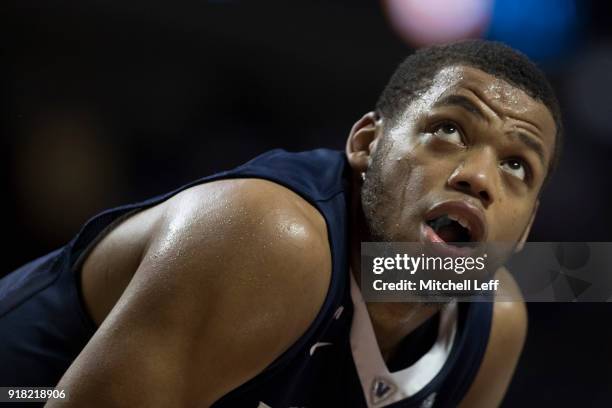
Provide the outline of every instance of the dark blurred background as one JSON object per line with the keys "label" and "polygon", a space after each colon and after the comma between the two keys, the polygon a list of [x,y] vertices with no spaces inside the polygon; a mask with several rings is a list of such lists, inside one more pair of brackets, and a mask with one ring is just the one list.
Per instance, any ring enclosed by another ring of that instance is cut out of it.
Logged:
{"label": "dark blurred background", "polygon": [[[172,189],[196,178],[232,167],[276,146],[295,151],[320,147],[342,148],[352,123],[371,108],[396,65],[417,46],[469,37],[481,37],[503,41],[527,53],[546,71],[557,90],[565,117],[566,141],[560,169],[543,196],[541,209],[530,239],[534,241],[611,241],[612,65],[611,9],[605,2],[561,0],[390,0],[386,1],[346,0],[241,1],[205,0],[194,2],[128,1],[50,2],[23,0],[3,3],[0,7],[0,62],[0,125],[6,213],[3,233],[8,242],[0,275],[67,242],[86,219],[105,208],[143,199]],[[612,308],[607,304],[550,304],[529,304],[530,324],[526,347],[504,406],[612,407]]]}

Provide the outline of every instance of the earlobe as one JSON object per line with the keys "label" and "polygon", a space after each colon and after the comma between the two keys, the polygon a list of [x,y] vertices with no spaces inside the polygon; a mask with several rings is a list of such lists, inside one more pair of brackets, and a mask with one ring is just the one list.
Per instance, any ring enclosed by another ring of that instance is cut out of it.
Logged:
{"label": "earlobe", "polygon": [[370,156],[376,147],[382,121],[378,114],[374,112],[369,112],[354,124],[349,135],[346,146],[346,153],[349,163],[354,170],[359,173],[366,171],[369,164]]}
{"label": "earlobe", "polygon": [[539,205],[539,199],[537,199],[529,221],[525,229],[522,234],[521,238],[518,242],[514,252],[517,253],[521,251],[523,249],[528,237],[536,215]]}

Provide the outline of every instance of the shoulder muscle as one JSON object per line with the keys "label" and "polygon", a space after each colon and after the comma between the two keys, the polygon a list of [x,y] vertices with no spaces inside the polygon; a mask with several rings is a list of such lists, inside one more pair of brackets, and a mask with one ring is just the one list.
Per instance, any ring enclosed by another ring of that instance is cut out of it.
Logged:
{"label": "shoulder muscle", "polygon": [[[244,179],[211,183],[190,189],[169,200],[137,270],[125,291],[105,321],[62,380],[76,391],[70,395],[96,396],[102,403],[119,399],[141,404],[145,393],[151,406],[167,405],[168,400],[187,401],[196,396],[200,401],[210,403],[260,372],[303,334],[318,312],[326,295],[331,271],[331,260],[324,221],[316,210],[293,192],[273,183],[261,180]],[[133,387],[110,387],[106,400],[100,398],[94,384],[120,383],[129,380]],[[163,395],[147,394],[159,383],[165,383]],[[79,380],[83,373],[89,378],[87,384]],[[100,364],[100,355],[107,355],[105,364]]]}

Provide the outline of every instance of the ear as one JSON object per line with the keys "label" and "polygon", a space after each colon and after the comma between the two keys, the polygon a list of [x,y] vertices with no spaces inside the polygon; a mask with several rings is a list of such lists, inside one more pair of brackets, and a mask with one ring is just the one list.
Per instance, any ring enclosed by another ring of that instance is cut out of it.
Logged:
{"label": "ear", "polygon": [[515,253],[519,252],[523,249],[526,242],[532,226],[535,219],[535,216],[539,207],[540,202],[538,198],[535,204],[529,221],[525,229],[522,234],[522,235],[515,248]]}
{"label": "ear", "polygon": [[348,161],[355,174],[359,174],[367,170],[370,160],[371,155],[376,148],[382,128],[382,120],[376,112],[368,112],[352,126],[346,145],[346,153]]}

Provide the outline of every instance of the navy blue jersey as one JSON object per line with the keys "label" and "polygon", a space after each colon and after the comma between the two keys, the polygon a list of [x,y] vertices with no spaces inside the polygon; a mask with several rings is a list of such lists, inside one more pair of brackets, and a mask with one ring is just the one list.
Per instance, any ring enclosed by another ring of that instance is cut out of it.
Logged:
{"label": "navy blue jersey", "polygon": [[143,202],[108,210],[92,218],[66,246],[26,265],[0,280],[0,386],[54,386],[97,329],[85,310],[80,291],[79,271],[82,260],[93,246],[123,217],[155,205],[192,186],[210,181],[232,178],[258,178],[270,180],[293,190],[317,209],[326,221],[332,261],[332,273],[329,289],[320,311],[303,336],[259,374],[217,401],[214,407],[409,407],[454,407],[461,401],[478,370],[489,338],[493,305],[489,303],[452,303],[402,341],[399,351],[387,362],[383,361],[361,294],[350,273],[348,262],[348,183],[350,170],[342,152],[323,149],[297,153],[274,150],[264,154],[237,168],[197,180],[172,192]]}

